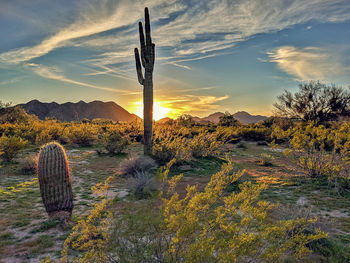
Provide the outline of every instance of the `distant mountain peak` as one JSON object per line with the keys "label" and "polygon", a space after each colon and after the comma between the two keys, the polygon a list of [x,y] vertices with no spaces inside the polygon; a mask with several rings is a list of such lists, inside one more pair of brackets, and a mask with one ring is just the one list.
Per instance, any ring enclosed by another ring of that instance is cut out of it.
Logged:
{"label": "distant mountain peak", "polygon": [[[247,124],[254,123],[265,120],[267,118],[266,116],[258,115],[252,115],[245,111],[239,111],[235,113],[234,112],[233,116],[242,123]],[[220,117],[224,116],[225,114],[221,112],[215,112],[206,117],[201,118],[199,117],[193,117],[193,120],[198,122],[207,123],[207,122],[218,123],[220,119]]]}
{"label": "distant mountain peak", "polygon": [[165,117],[161,119],[160,119],[157,121],[155,122],[160,123],[166,123],[170,121],[173,121],[173,119],[169,117]]}
{"label": "distant mountain peak", "polygon": [[25,104],[19,104],[19,106],[23,107],[29,114],[33,114],[37,115],[39,119],[44,119],[47,117],[53,117],[61,121],[78,121],[85,118],[89,119],[102,118],[106,119],[110,119],[114,121],[131,121],[139,118],[135,114],[131,114],[119,105],[112,101],[106,102],[96,100],[88,103],[82,100],[76,103],[70,102],[59,104],[55,102],[45,103],[38,100],[33,100]]}

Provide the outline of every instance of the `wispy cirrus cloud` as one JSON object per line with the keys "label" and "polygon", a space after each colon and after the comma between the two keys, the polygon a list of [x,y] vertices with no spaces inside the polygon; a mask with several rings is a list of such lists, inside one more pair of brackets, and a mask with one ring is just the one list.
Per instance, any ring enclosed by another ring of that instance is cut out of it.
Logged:
{"label": "wispy cirrus cloud", "polygon": [[349,73],[350,68],[349,66],[342,63],[341,55],[339,50],[330,49],[315,47],[306,47],[282,46],[267,53],[269,57],[269,61],[276,63],[281,70],[301,81],[312,80],[320,80],[331,81]]}
{"label": "wispy cirrus cloud", "polygon": [[[157,46],[172,47],[174,55],[178,58],[193,56],[204,56],[211,52],[215,52],[231,47],[236,43],[244,40],[256,34],[280,30],[312,20],[317,20],[321,22],[340,22],[350,19],[350,6],[346,0],[314,0],[306,1],[302,0],[288,1],[275,0],[262,2],[258,1],[239,0],[235,1],[228,0],[192,1],[167,1],[163,0],[145,1],[100,1],[96,4],[87,5],[77,16],[77,20],[71,24],[58,30],[57,33],[43,40],[37,45],[8,51],[0,54],[0,61],[10,63],[18,63],[28,61],[47,54],[56,48],[73,45],[96,47],[106,50],[113,48],[117,52],[130,52],[130,47],[137,45],[137,36],[133,30],[126,29],[111,36],[101,36],[100,33],[133,25],[141,17],[143,6],[149,6],[151,10],[153,23],[156,23],[153,34]],[[102,52],[101,57],[107,60],[110,53]],[[130,56],[124,54],[120,61]],[[172,14],[177,14],[173,19],[168,18]],[[157,24],[159,19],[167,20]]]}
{"label": "wispy cirrus cloud", "polygon": [[[70,45],[69,41],[86,37],[101,33],[110,30],[123,27],[135,22],[139,17],[143,10],[143,6],[135,2],[127,1],[122,1],[118,2],[112,1],[100,1],[97,5],[85,7],[83,12],[79,16],[77,21],[66,27],[58,30],[58,32],[52,36],[45,39],[35,46],[29,47],[25,47],[13,50],[0,54],[0,61],[8,63],[17,63],[29,61],[33,59],[47,54],[57,48]],[[165,1],[159,0],[157,1],[146,1],[152,6],[157,6],[162,5],[164,13],[160,18],[168,16],[168,12],[172,12],[176,11],[176,8],[169,8],[169,5],[174,1],[168,1],[168,6],[164,6]]]}
{"label": "wispy cirrus cloud", "polygon": [[38,75],[44,78],[56,80],[80,86],[96,89],[112,92],[115,92],[125,94],[127,95],[138,94],[142,92],[132,92],[129,90],[117,89],[106,87],[102,87],[79,81],[73,80],[64,76],[62,70],[56,67],[49,67],[33,63],[28,63],[24,66],[30,69]]}
{"label": "wispy cirrus cloud", "polygon": [[[209,1],[190,1],[182,2],[181,8],[175,10],[177,15],[161,24],[154,23],[153,37],[157,47],[164,47],[170,50],[161,62],[190,70],[193,69],[185,62],[222,54],[222,51],[232,47],[237,43],[245,40],[257,34],[277,31],[312,20],[316,20],[320,22],[340,22],[350,19],[350,7],[345,0],[330,1],[324,0],[315,0],[305,1],[301,0],[291,1],[252,1],[240,0],[236,1],[213,0]],[[129,31],[120,37],[119,33],[106,38],[99,36],[83,42],[78,40],[74,41],[80,45],[94,46],[107,49],[116,49],[125,53],[125,57],[116,57],[111,61],[110,53],[104,53],[100,55],[95,66],[106,65],[114,61],[122,62],[132,60],[132,53],[130,47],[138,45],[136,32]]]}
{"label": "wispy cirrus cloud", "polygon": [[21,80],[23,77],[15,77],[7,80],[1,81],[0,80],[0,85],[6,85],[10,84],[15,83]]}

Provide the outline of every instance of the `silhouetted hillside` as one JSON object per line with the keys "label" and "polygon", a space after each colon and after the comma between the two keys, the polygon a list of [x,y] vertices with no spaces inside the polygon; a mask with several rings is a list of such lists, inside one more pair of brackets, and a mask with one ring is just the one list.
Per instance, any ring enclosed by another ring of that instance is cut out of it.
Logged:
{"label": "silhouetted hillside", "polygon": [[241,122],[247,124],[251,123],[255,123],[267,119],[267,117],[266,116],[258,115],[252,115],[247,112],[243,111],[240,111],[233,114],[234,118],[235,118]]}
{"label": "silhouetted hillside", "polygon": [[[247,112],[243,111],[239,111],[239,112],[234,113],[233,116],[242,123],[247,124],[254,123],[265,120],[267,118],[266,116],[258,115],[252,115]],[[210,114],[209,116],[201,118],[199,117],[193,117],[193,120],[197,122],[204,123],[210,122],[214,123],[218,123],[220,119],[220,117],[224,116],[224,113],[220,112],[215,112],[217,113]]]}
{"label": "silhouetted hillside", "polygon": [[47,103],[43,103],[37,100],[33,100],[27,103],[18,105],[24,108],[28,114],[35,114],[40,119],[44,119],[47,117],[54,117],[61,121],[78,121],[86,118],[91,120],[95,118],[99,118],[110,119],[114,121],[131,121],[140,118],[134,114],[130,113],[120,106],[114,102],[109,102],[95,101],[87,103],[83,101],[80,101],[76,103],[69,102],[67,103],[59,104],[55,102]]}

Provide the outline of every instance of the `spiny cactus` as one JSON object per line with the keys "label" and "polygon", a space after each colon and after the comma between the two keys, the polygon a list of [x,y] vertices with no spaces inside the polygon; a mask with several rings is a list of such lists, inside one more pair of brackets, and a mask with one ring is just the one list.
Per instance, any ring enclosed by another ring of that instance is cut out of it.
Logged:
{"label": "spiny cactus", "polygon": [[69,220],[73,209],[73,197],[68,159],[64,148],[59,143],[53,142],[43,146],[40,151],[37,166],[37,171],[42,199],[49,217],[58,218],[65,221]]}
{"label": "spiny cactus", "polygon": [[[143,96],[144,110],[143,114],[144,124],[144,154],[149,155],[152,153],[152,136],[153,102],[153,71],[155,59],[155,45],[156,44],[152,43],[151,36],[150,22],[148,9],[146,6],[145,11],[145,25],[146,43],[145,41],[142,24],[142,22],[139,22],[139,32],[141,51],[141,61],[140,63],[140,59],[139,52],[137,48],[134,49],[135,57],[137,74],[139,83],[143,86]],[[145,70],[144,77],[142,71],[141,67],[141,63]]]}

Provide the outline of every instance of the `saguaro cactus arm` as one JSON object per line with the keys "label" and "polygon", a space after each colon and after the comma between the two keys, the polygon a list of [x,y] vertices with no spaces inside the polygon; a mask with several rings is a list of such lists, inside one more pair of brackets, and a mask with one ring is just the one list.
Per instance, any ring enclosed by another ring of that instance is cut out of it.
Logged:
{"label": "saguaro cactus arm", "polygon": [[[152,41],[151,36],[151,32],[149,14],[148,8],[146,6],[145,11],[145,27],[146,41],[145,43],[145,38],[143,30],[142,22],[138,22],[139,30],[140,45],[141,55],[141,59],[142,65],[145,69],[145,71],[149,71],[153,72],[153,70],[155,59],[155,45]],[[143,77],[142,73],[139,53],[137,48],[135,48],[134,52],[135,54],[136,68],[140,84],[143,85],[144,81],[140,82],[140,78],[144,80]]]}
{"label": "saguaro cactus arm", "polygon": [[137,48],[135,48],[134,53],[135,51],[135,56],[136,66],[137,74],[139,83],[142,85],[144,84],[144,80],[142,71],[141,66],[140,58],[139,57],[139,53]]}

